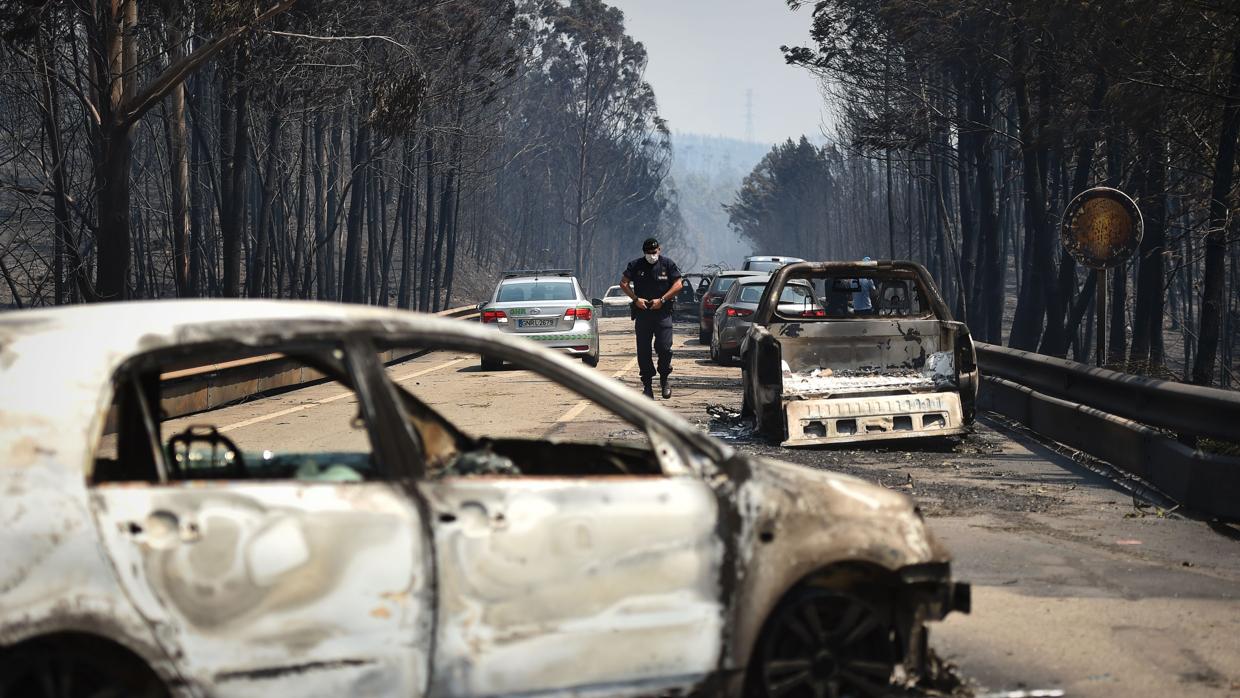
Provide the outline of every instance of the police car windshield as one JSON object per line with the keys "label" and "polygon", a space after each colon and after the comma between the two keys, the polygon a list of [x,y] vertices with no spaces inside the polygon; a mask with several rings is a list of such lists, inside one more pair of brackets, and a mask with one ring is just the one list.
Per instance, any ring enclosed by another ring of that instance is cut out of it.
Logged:
{"label": "police car windshield", "polygon": [[568,301],[575,300],[575,295],[572,283],[564,281],[525,281],[506,283],[500,286],[497,302],[552,301]]}

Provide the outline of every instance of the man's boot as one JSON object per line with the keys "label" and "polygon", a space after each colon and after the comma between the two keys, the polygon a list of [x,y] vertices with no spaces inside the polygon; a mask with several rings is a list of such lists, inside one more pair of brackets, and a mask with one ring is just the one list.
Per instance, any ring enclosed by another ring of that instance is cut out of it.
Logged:
{"label": "man's boot", "polygon": [[652,386],[652,381],[645,381],[643,384],[643,394],[650,399],[654,398]]}
{"label": "man's boot", "polygon": [[672,391],[669,382],[669,378],[666,376],[662,376],[660,380],[661,384],[661,392],[663,399],[670,399],[672,395]]}

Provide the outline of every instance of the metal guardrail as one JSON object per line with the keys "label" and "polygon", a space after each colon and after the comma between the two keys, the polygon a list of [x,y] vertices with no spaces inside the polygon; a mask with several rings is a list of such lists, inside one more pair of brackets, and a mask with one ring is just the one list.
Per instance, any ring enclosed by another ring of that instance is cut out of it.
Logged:
{"label": "metal guardrail", "polygon": [[979,406],[1021,422],[1035,432],[1088,453],[1138,477],[1190,509],[1206,515],[1229,520],[1240,520],[1240,458],[1208,453],[1180,442],[1177,438],[1207,436],[1229,440],[1240,439],[1240,393],[1130,375],[1042,355],[979,343],[976,350],[983,377]]}
{"label": "metal guardrail", "polygon": [[978,342],[977,347],[978,360],[985,374],[998,376],[1052,396],[1084,404],[1150,426],[1171,431],[1183,436],[1210,437],[1226,440],[1240,440],[1240,392],[1155,379],[1098,368],[1067,360]]}

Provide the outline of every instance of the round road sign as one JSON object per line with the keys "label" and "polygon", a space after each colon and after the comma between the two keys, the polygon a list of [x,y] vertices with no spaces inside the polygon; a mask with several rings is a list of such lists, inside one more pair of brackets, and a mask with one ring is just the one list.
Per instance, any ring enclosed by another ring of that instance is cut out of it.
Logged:
{"label": "round road sign", "polygon": [[1107,187],[1095,187],[1081,193],[1068,204],[1063,217],[1061,229],[1061,241],[1066,250],[1081,264],[1096,269],[1106,269],[1114,266],[1135,252],[1139,245],[1143,234],[1143,219],[1135,202],[1121,191]]}

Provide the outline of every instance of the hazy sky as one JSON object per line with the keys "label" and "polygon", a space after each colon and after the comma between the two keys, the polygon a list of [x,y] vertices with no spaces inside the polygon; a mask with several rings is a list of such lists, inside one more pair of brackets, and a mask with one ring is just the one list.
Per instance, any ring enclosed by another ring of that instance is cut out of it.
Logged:
{"label": "hazy sky", "polygon": [[804,134],[814,137],[822,131],[823,107],[817,83],[805,70],[785,65],[779,45],[809,45],[810,10],[788,11],[784,0],[608,0],[624,12],[627,32],[646,46],[649,56],[647,79],[655,89],[662,115],[669,120],[672,130],[744,138],[746,133],[746,89],[753,89],[754,140],[771,143]]}

